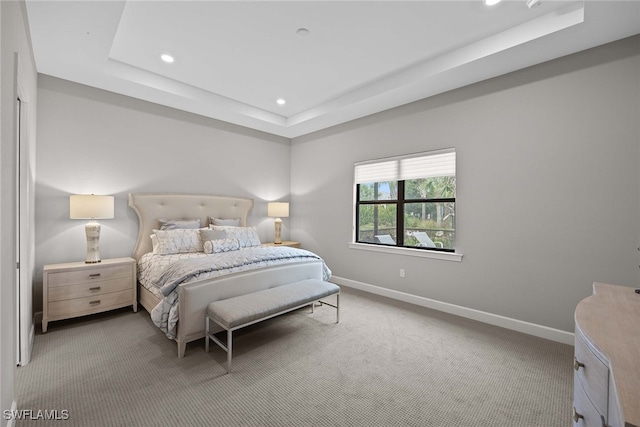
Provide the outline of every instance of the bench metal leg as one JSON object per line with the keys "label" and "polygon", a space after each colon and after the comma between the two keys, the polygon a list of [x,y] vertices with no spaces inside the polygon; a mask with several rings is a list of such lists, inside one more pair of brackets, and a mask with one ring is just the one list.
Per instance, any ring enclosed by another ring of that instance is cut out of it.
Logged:
{"label": "bench metal leg", "polygon": [[205,352],[209,353],[209,340],[213,340],[218,346],[227,352],[227,373],[231,373],[232,347],[232,330],[227,330],[227,341],[226,345],[217,338],[210,333],[210,320],[209,316],[206,316],[205,321]]}
{"label": "bench metal leg", "polygon": [[339,293],[337,293],[336,296],[336,303],[335,305],[331,303],[325,301],[319,300],[317,301],[321,304],[319,305],[327,305],[332,307],[336,309],[336,323],[339,323]]}
{"label": "bench metal leg", "polygon": [[209,353],[209,323],[210,321],[208,316],[206,316],[205,321],[205,352],[208,353]]}
{"label": "bench metal leg", "polygon": [[227,373],[231,373],[232,361],[232,330],[227,330]]}

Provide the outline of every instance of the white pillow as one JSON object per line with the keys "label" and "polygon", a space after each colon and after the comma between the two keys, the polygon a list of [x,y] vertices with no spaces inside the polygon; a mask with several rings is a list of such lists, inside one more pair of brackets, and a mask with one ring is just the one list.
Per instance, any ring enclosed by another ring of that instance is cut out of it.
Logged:
{"label": "white pillow", "polygon": [[211,240],[205,241],[203,245],[204,249],[204,252],[208,254],[226,252],[238,250],[240,249],[240,245],[238,239],[223,239]]}
{"label": "white pillow", "polygon": [[210,225],[219,226],[232,226],[236,227],[240,226],[240,218],[230,219],[224,219],[216,218],[209,216],[209,223]]}
{"label": "white pillow", "polygon": [[155,253],[153,254],[158,253],[158,242],[157,238],[155,234],[158,231],[154,229],[152,234],[150,236],[152,243],[152,252]]}
{"label": "white pillow", "polygon": [[210,225],[210,228],[217,231],[220,230],[225,232],[225,237],[228,239],[237,239],[241,248],[247,247],[251,247],[260,246],[261,244],[257,231],[255,227],[244,227],[224,226],[220,226]]}
{"label": "white pillow", "polygon": [[203,245],[200,236],[200,229],[175,229],[173,230],[157,230],[155,234],[157,242],[157,249],[156,253],[164,255],[169,254],[199,252],[203,252]]}
{"label": "white pillow", "polygon": [[160,230],[186,229],[194,229],[201,228],[201,222],[199,218],[194,219],[159,219],[158,221],[160,225]]}
{"label": "white pillow", "polygon": [[209,229],[210,228],[202,228],[204,229],[200,229],[200,236],[201,240],[203,243],[210,240],[216,240],[223,239],[227,238],[226,233],[225,231]]}

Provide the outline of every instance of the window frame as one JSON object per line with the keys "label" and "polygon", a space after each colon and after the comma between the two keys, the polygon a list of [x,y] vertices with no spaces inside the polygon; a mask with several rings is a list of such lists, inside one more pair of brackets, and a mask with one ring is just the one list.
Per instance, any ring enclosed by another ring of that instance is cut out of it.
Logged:
{"label": "window frame", "polygon": [[[405,206],[408,204],[431,203],[452,203],[456,204],[456,196],[448,198],[407,198],[405,192],[405,183],[408,179],[391,180],[387,179],[372,182],[395,182],[397,185],[397,197],[393,199],[369,200],[361,200],[360,184],[355,178],[355,208],[354,210],[355,224],[352,248],[361,245],[371,245],[376,247],[391,248],[395,248],[403,250],[412,250],[455,254],[455,248],[424,247],[418,246],[409,246],[405,245]],[[360,240],[360,206],[375,206],[377,205],[395,205],[396,209],[396,222],[395,226],[396,230],[396,245]],[[371,161],[356,163],[355,167],[357,176],[357,168],[360,163],[373,164],[378,164],[394,160],[433,156],[444,153],[455,153],[455,149],[448,149],[419,153],[403,156],[399,156]],[[454,174],[449,176],[456,176],[455,165],[454,168]],[[423,179],[421,178],[410,178],[413,179]]]}

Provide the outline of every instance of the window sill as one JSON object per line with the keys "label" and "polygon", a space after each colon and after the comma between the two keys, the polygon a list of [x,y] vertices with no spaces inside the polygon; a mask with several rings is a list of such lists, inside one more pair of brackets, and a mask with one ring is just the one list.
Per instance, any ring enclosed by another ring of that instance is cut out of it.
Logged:
{"label": "window sill", "polygon": [[388,253],[399,255],[411,256],[435,259],[458,262],[462,261],[463,254],[458,253],[435,251],[398,247],[375,245],[356,243],[349,243],[349,248],[354,249]]}

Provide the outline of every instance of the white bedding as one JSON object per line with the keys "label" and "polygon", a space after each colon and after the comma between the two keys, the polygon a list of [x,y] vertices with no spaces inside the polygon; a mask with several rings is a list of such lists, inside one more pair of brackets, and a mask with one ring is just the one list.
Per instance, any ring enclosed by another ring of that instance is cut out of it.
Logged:
{"label": "white bedding", "polygon": [[182,259],[206,257],[209,256],[203,252],[199,252],[195,253],[188,253],[165,255],[157,255],[152,253],[148,253],[144,255],[139,259],[137,272],[138,276],[138,281],[140,284],[159,298],[163,298],[163,295],[159,288],[154,285],[154,271],[156,273],[170,264]]}
{"label": "white bedding", "polygon": [[[138,279],[139,283],[160,298],[161,302],[152,310],[151,317],[155,324],[170,338],[174,338],[178,319],[178,296],[177,287],[182,283],[191,282],[241,271],[257,269],[277,265],[307,261],[311,259],[322,259],[312,252],[296,248],[259,246],[261,247],[251,247],[229,252],[209,254],[201,252],[167,255],[145,254],[138,260]],[[323,279],[328,281],[332,272],[324,265]]]}

